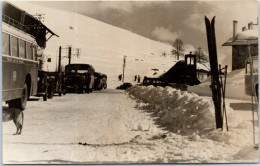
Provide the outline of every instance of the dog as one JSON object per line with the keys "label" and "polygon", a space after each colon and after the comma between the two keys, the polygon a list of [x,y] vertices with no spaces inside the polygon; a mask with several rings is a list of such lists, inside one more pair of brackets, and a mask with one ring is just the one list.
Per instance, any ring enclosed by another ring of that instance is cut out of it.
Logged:
{"label": "dog", "polygon": [[16,108],[12,108],[4,107],[2,109],[2,121],[5,122],[12,120],[13,120],[13,121],[16,126],[17,130],[15,134],[13,135],[20,135],[22,132],[23,123],[24,119],[24,115],[22,110]]}

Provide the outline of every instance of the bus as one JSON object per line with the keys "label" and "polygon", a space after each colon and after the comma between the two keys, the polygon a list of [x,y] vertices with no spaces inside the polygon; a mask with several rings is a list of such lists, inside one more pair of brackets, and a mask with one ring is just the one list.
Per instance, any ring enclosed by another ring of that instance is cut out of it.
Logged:
{"label": "bus", "polygon": [[[36,95],[37,90],[38,72],[38,68],[37,51],[39,48],[44,49],[47,41],[51,36],[56,35],[51,31],[37,19],[29,14],[10,3],[4,1],[2,4],[2,101],[6,102],[10,108],[17,108],[23,110],[25,109],[28,98],[32,95]],[[50,35],[48,39],[46,39],[46,34],[49,33]]]}
{"label": "bus", "polygon": [[[252,56],[252,58],[248,58],[245,63],[245,93],[248,95],[252,96],[256,96],[258,100],[258,56]],[[254,77],[251,77],[251,68],[252,70],[252,76]],[[251,64],[251,59],[252,59],[252,63]]]}
{"label": "bus", "polygon": [[69,64],[65,66],[65,79],[64,77],[65,85],[65,91],[68,92],[75,92],[77,91],[82,94],[85,89],[85,93],[89,93],[93,91],[94,87],[95,71],[94,67],[88,64]]}

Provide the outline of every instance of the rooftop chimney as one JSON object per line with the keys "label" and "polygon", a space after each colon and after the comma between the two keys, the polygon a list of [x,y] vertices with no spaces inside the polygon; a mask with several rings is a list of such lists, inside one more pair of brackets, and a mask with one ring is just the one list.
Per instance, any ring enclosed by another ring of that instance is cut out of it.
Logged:
{"label": "rooftop chimney", "polygon": [[237,21],[235,20],[233,20],[233,42],[236,38],[237,30]]}
{"label": "rooftop chimney", "polygon": [[246,30],[246,26],[244,26],[243,28],[242,26],[242,31],[245,31]]}
{"label": "rooftop chimney", "polygon": [[248,25],[248,29],[253,29],[253,22],[249,22]]}

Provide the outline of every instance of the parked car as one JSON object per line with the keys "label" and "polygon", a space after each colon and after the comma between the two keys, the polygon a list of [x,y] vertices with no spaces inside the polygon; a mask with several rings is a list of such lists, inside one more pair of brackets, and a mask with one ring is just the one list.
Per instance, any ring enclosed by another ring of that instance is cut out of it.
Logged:
{"label": "parked car", "polygon": [[103,88],[106,89],[107,87],[107,75],[105,74],[103,74],[102,77]]}
{"label": "parked car", "polygon": [[107,75],[102,73],[96,72],[95,71],[95,75],[94,88],[95,90],[99,90],[106,89],[107,87]]}
{"label": "parked car", "polygon": [[132,85],[131,83],[123,83],[123,84],[117,87],[116,89],[123,89],[124,90],[129,88],[133,86]]}

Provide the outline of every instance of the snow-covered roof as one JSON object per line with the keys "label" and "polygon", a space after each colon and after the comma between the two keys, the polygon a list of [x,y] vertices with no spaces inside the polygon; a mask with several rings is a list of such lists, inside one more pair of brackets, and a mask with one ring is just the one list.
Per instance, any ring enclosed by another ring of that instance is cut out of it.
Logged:
{"label": "snow-covered roof", "polygon": [[258,28],[255,27],[254,29],[250,29],[239,33],[236,35],[235,40],[233,40],[233,37],[228,39],[222,46],[226,46],[239,45],[258,44]]}

